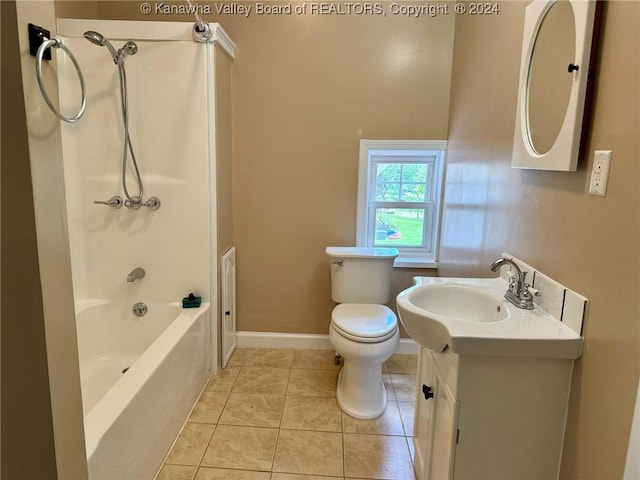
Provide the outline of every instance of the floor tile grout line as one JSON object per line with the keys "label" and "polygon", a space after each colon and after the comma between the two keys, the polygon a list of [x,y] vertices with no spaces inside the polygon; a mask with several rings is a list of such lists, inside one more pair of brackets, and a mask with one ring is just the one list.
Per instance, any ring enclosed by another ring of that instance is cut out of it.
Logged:
{"label": "floor tile grout line", "polygon": [[[213,431],[199,461],[198,465],[198,469],[202,467],[202,463],[207,452],[213,440],[214,435],[218,428],[220,419],[225,408],[229,400],[232,391],[227,392],[227,397],[224,404],[222,409],[221,409],[216,421]],[[231,389],[237,379],[237,375],[232,384]],[[211,376],[209,380],[210,382]],[[196,475],[197,477],[197,472]]]}
{"label": "floor tile grout line", "polygon": [[277,454],[280,438],[281,429],[279,427],[277,433],[276,437],[276,441],[274,447],[271,464],[270,473],[270,477],[272,477],[275,466],[275,461]]}
{"label": "floor tile grout line", "polygon": [[291,379],[292,369],[289,369],[289,373],[287,379],[287,385],[285,391],[285,402],[286,400],[286,396],[290,395],[289,394],[289,390],[291,383]]}
{"label": "floor tile grout line", "polygon": [[[342,467],[343,473],[343,477],[346,477],[347,472],[346,465],[346,449],[344,433],[344,427],[343,427],[341,432],[342,448],[342,463],[343,469]],[[344,417],[342,417],[342,420],[344,420]]]}
{"label": "floor tile grout line", "polygon": [[[287,399],[287,394],[289,386],[291,373],[291,368],[289,371],[289,375],[287,379],[287,387],[285,390],[284,395],[284,399],[280,413],[280,416],[278,424],[278,429],[280,430],[281,429],[283,417]],[[279,433],[278,436],[279,438]]]}
{"label": "floor tile grout line", "polygon": [[[228,470],[240,472],[248,472],[267,473],[271,474],[272,473],[280,473],[278,472],[273,472],[270,470],[264,470],[253,468],[248,468],[226,467],[222,467],[200,466],[191,466],[199,470],[203,469],[207,470]],[[188,465],[180,465],[183,466],[190,466]]]}
{"label": "floor tile grout line", "polygon": [[227,405],[231,396],[231,391],[227,393],[227,397],[222,408],[219,413],[216,421],[216,425],[218,425],[220,421],[225,408],[226,408]]}
{"label": "floor tile grout line", "polygon": [[218,425],[216,424],[208,441],[206,447],[205,447],[198,463],[198,467],[202,466],[202,463],[212,441],[216,431],[218,427]]}

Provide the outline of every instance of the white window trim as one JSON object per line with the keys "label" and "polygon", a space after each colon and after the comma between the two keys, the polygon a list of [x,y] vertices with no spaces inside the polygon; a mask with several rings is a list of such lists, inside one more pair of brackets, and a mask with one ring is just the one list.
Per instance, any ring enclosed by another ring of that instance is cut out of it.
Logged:
{"label": "white window trim", "polygon": [[418,252],[413,253],[401,250],[400,256],[395,259],[394,266],[404,268],[438,268],[438,257],[443,188],[446,159],[447,141],[438,140],[369,140],[361,139],[360,144],[359,173],[358,184],[356,231],[356,246],[368,246],[367,232],[368,204],[367,194],[370,182],[370,152],[379,150],[400,151],[438,150],[445,152],[436,164],[436,173],[434,198],[438,199],[434,209],[433,248],[433,255],[428,256]]}

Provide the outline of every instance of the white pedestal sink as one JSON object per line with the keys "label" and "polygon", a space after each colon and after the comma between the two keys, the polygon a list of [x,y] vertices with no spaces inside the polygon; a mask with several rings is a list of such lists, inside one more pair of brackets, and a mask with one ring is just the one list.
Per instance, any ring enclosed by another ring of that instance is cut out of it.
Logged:
{"label": "white pedestal sink", "polygon": [[419,345],[438,353],[448,346],[454,353],[501,356],[523,356],[541,358],[561,358],[574,359],[580,357],[583,339],[576,333],[543,309],[537,306],[532,310],[519,309],[504,299],[507,284],[502,278],[464,278],[418,277],[414,286],[400,293],[397,298],[397,305],[401,322],[409,334]]}
{"label": "white pedestal sink", "polygon": [[582,337],[537,305],[532,311],[519,309],[503,298],[508,284],[502,278],[479,279],[419,277],[415,285],[397,296],[397,305],[400,319],[408,333],[421,345],[418,372],[419,391],[416,401],[414,431],[415,463],[416,480],[469,479],[553,479],[558,477],[574,359],[581,355]]}

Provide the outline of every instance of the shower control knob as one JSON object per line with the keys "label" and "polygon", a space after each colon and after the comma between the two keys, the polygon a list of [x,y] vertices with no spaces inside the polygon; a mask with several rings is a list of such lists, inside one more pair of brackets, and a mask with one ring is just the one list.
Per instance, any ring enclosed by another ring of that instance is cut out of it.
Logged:
{"label": "shower control knob", "polygon": [[152,210],[156,210],[160,208],[161,204],[161,202],[159,198],[155,197],[150,197],[143,205],[146,207],[150,208]]}
{"label": "shower control knob", "polygon": [[434,397],[434,393],[433,392],[432,387],[422,384],[422,391],[426,400],[427,400]]}
{"label": "shower control knob", "polygon": [[109,200],[105,201],[94,200],[93,202],[94,204],[105,205],[109,206],[113,208],[118,209],[122,207],[123,206],[123,202],[121,197],[116,195],[112,197]]}

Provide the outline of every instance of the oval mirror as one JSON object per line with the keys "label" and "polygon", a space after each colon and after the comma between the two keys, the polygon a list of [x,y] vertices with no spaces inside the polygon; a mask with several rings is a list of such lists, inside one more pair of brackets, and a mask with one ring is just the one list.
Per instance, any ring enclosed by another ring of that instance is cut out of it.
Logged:
{"label": "oval mirror", "polygon": [[531,148],[538,154],[545,154],[551,149],[562,127],[567,110],[573,82],[573,73],[569,71],[569,65],[575,63],[576,47],[575,20],[572,5],[568,0],[553,3],[542,19],[535,40],[531,57],[527,86],[527,130]]}
{"label": "oval mirror", "polygon": [[579,157],[584,155],[586,125],[589,117],[592,70],[595,64],[600,19],[603,2],[594,0],[531,0],[525,10],[522,49],[516,113],[512,162],[512,167],[541,170],[576,171]]}

